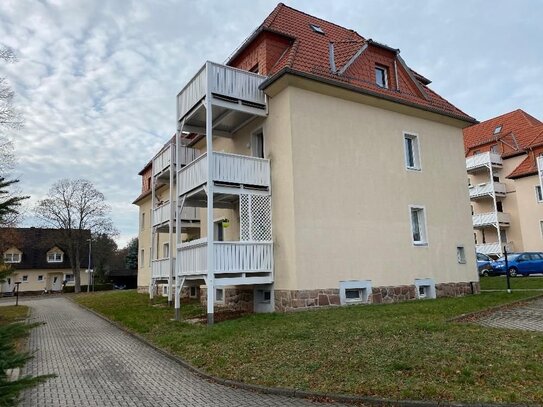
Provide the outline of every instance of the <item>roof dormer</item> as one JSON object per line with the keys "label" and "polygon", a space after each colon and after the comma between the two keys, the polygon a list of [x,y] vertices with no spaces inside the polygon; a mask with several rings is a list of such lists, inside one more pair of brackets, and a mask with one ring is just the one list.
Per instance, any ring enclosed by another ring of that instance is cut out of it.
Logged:
{"label": "roof dormer", "polygon": [[19,249],[15,247],[12,247],[5,251],[3,255],[3,259],[4,263],[9,264],[20,263],[22,258],[22,253]]}
{"label": "roof dormer", "polygon": [[59,248],[55,246],[47,252],[47,262],[50,263],[62,263],[64,259],[63,256],[64,256],[64,252]]}

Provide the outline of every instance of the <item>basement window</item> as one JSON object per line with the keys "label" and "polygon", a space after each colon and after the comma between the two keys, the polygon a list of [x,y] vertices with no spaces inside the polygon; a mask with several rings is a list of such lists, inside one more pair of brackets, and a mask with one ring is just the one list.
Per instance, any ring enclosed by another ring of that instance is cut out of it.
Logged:
{"label": "basement window", "polygon": [[370,294],[372,290],[371,281],[369,280],[351,280],[349,281],[340,281],[340,302],[342,305],[351,304],[355,304],[368,303]]}
{"label": "basement window", "polygon": [[197,298],[197,287],[195,286],[191,286],[190,289],[190,298]]}
{"label": "basement window", "polygon": [[323,30],[320,26],[313,24],[309,24],[310,28],[315,32],[323,35],[325,34]]}
{"label": "basement window", "polygon": [[217,288],[215,294],[215,302],[218,303],[224,303],[224,289],[221,288]]}
{"label": "basement window", "polygon": [[428,278],[428,279],[415,279],[416,294],[418,299],[436,298],[436,294],[435,283],[433,280]]}

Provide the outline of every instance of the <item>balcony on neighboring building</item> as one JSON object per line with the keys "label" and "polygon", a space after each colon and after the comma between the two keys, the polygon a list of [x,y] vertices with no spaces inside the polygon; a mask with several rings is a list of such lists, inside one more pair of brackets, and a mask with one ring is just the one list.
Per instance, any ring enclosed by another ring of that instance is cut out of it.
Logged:
{"label": "balcony on neighboring building", "polygon": [[472,215],[473,225],[476,228],[482,228],[490,226],[500,226],[505,227],[509,226],[510,222],[510,216],[508,213],[496,212],[489,212],[485,213],[481,213]]}
{"label": "balcony on neighboring building", "polygon": [[501,168],[503,163],[500,155],[495,153],[489,152],[484,152],[486,153],[477,154],[466,158],[466,168],[468,172],[475,172],[482,169],[492,167],[497,168]]}
{"label": "balcony on neighboring building", "polygon": [[[171,165],[173,161],[173,168],[176,164],[175,159],[176,155],[174,143],[170,143],[157,154],[153,159],[153,176],[163,180],[168,179],[170,175]],[[181,146],[179,150],[179,161],[182,167],[183,166],[194,160],[198,154],[197,150],[185,146]]]}
{"label": "balcony on neighboring building", "polygon": [[477,185],[473,185],[469,187],[470,199],[474,200],[488,198],[492,198],[494,195],[498,198],[505,197],[506,193],[506,188],[505,184],[498,182],[489,182],[485,183],[481,183]]}
{"label": "balcony on neighboring building", "polygon": [[493,243],[476,244],[476,252],[479,253],[485,254],[489,256],[500,256],[503,252],[503,246],[507,246],[508,252],[513,252],[514,247],[512,242],[502,243],[501,247],[499,242],[491,242]]}
{"label": "balcony on neighboring building", "polygon": [[152,274],[152,279],[168,279],[170,275],[170,265],[172,261],[175,266],[175,258],[163,258],[156,260],[152,260],[151,264]]}

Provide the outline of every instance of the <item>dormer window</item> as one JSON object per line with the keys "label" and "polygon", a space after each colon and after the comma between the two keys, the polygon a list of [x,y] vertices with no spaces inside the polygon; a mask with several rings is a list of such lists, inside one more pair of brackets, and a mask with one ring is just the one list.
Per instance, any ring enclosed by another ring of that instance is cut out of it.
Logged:
{"label": "dormer window", "polygon": [[323,35],[325,34],[323,30],[320,26],[313,24],[309,24],[310,28],[315,32]]}
{"label": "dormer window", "polygon": [[59,263],[63,262],[63,252],[61,251],[57,248],[55,248],[47,253],[47,262],[50,263]]}
{"label": "dormer window", "polygon": [[4,263],[20,263],[21,261],[21,254],[18,250],[14,249],[10,249],[4,253],[3,259]]}
{"label": "dormer window", "polygon": [[376,84],[380,87],[384,88],[388,88],[388,70],[386,67],[377,65],[376,64],[375,71]]}
{"label": "dormer window", "polygon": [[500,133],[502,129],[502,125],[497,126],[494,130],[494,133],[493,134],[495,135]]}

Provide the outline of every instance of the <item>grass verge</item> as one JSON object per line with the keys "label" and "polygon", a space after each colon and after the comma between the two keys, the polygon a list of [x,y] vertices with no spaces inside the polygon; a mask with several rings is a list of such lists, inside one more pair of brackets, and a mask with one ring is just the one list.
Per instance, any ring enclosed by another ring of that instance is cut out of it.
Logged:
{"label": "grass verge", "polygon": [[[166,349],[215,376],[260,385],[398,399],[476,402],[543,403],[543,335],[529,332],[486,328],[471,324],[446,322],[452,317],[526,298],[534,293],[489,293],[461,298],[418,301],[388,305],[353,306],[285,314],[258,314],[220,323],[210,328],[204,326],[172,321],[173,310],[161,304],[150,306],[147,296],[133,292],[107,292],[78,295],[75,300],[142,335],[158,346]],[[185,318],[200,315],[203,311],[197,303],[182,306],[182,314]]]}
{"label": "grass verge", "polygon": [[[532,289],[536,290],[543,289],[543,276],[538,277],[512,277],[510,280],[511,287],[513,290],[517,289],[530,290]],[[507,290],[506,276],[493,276],[491,277],[480,277],[480,285],[482,290]]]}

